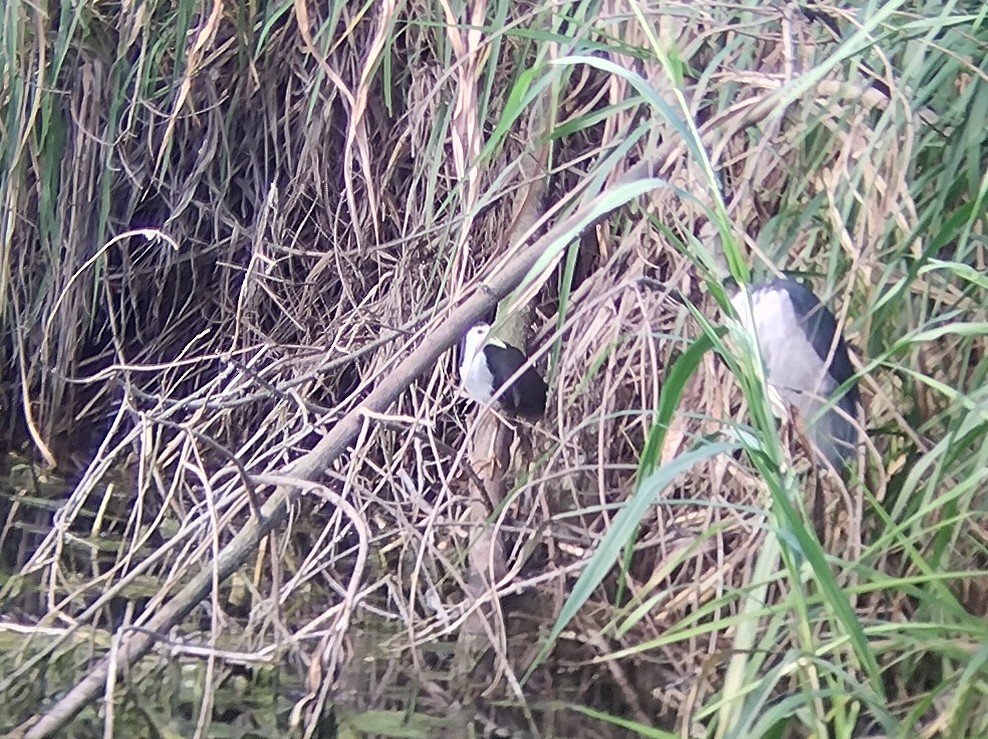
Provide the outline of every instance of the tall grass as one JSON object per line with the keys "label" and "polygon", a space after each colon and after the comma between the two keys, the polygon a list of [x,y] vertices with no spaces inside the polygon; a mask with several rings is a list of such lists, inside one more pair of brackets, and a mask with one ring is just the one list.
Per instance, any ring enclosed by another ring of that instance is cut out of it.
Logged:
{"label": "tall grass", "polygon": [[[219,733],[227,723],[267,736],[337,730],[392,736],[462,736],[499,731],[545,736],[988,736],[985,702],[988,589],[984,510],[988,459],[985,239],[988,187],[988,19],[982,4],[902,2],[773,7],[758,3],[347,3],[38,5],[12,1],[3,7],[0,155],[0,298],[6,455],[0,525],[0,726],[11,730],[43,716],[78,736],[169,727],[180,735]],[[751,344],[726,312],[721,280],[782,272],[805,278],[843,320],[867,406],[868,445],[846,483],[811,468],[794,429],[776,427]],[[530,268],[498,312],[498,325],[531,347],[552,382],[551,410],[487,479],[475,463],[485,426],[457,395],[453,356],[428,366],[385,414],[359,409],[370,392],[396,382],[397,363],[448,327],[452,308],[517,266],[519,254]],[[213,574],[208,596],[156,639],[160,649],[114,679],[93,680],[104,657],[126,661],[126,640],[162,615],[202,570]],[[355,411],[361,431],[273,521],[260,520],[297,462]],[[248,552],[236,548],[252,525],[274,529]],[[74,685],[94,696],[55,719]]]}

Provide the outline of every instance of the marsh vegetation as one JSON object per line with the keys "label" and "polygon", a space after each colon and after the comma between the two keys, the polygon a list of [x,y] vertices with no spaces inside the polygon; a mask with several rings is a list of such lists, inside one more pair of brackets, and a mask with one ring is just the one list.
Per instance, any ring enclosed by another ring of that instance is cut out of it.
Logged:
{"label": "marsh vegetation", "polygon": [[[510,2],[43,3],[8,0],[0,13],[0,208],[3,457],[0,516],[0,730],[32,736],[454,736],[987,737],[988,282],[988,18],[982,3]],[[807,281],[843,322],[867,411],[868,441],[846,482],[809,465],[797,424],[777,429],[752,361],[723,310],[727,269],[741,279],[785,272]],[[545,420],[512,429],[457,393],[455,340],[482,318],[531,351],[551,390]]]}

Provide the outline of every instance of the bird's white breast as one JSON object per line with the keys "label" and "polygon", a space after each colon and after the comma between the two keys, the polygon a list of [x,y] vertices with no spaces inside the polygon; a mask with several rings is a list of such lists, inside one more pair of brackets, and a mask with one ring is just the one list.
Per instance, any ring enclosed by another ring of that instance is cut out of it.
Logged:
{"label": "bird's white breast", "polygon": [[494,378],[489,368],[482,348],[488,332],[475,327],[466,336],[463,353],[459,370],[463,391],[474,401],[480,403],[489,403],[493,397],[494,383]]}

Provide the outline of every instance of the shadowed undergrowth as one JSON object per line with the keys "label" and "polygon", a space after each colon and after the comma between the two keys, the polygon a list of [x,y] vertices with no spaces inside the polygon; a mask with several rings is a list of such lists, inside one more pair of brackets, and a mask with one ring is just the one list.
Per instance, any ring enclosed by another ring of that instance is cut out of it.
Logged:
{"label": "shadowed undergrowth", "polygon": [[[985,218],[988,187],[988,29],[980,3],[765,7],[758,3],[374,4],[205,4],[183,0],[119,6],[3,7],[0,219],[4,456],[0,494],[0,726],[6,731],[47,711],[130,631],[141,629],[248,524],[297,461],[342,420],[491,273],[535,238],[589,204],[609,214],[546,252],[515,293],[529,343],[551,382],[547,419],[524,431],[503,474],[504,500],[485,501],[480,517],[469,441],[477,435],[476,411],[458,395],[453,352],[424,370],[385,414],[366,413],[357,439],[293,500],[290,515],[140,662],[105,688],[67,730],[78,736],[166,727],[175,734],[447,736],[984,736],[988,591],[985,526],[988,416]],[[807,279],[844,324],[867,410],[868,444],[847,484],[810,468],[796,428],[776,434],[748,354],[717,334],[727,265],[760,277],[781,271]],[[474,570],[479,527],[503,550],[505,571],[478,589]]]}

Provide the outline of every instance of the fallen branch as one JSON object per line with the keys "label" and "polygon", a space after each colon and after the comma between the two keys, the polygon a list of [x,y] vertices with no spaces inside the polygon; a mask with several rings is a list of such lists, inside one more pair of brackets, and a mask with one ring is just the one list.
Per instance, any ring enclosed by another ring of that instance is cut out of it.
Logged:
{"label": "fallen branch", "polygon": [[[653,179],[625,183],[599,194],[588,205],[562,221],[534,243],[519,249],[455,309],[434,319],[434,330],[355,408],[340,420],[315,447],[284,471],[283,476],[305,481],[318,481],[324,470],[343,454],[356,437],[367,418],[363,412],[383,413],[420,374],[437,361],[441,354],[459,340],[465,330],[518,287],[541,258],[554,249],[561,249],[596,221],[659,183]],[[33,717],[16,729],[11,736],[38,739],[53,735],[65,727],[78,712],[98,699],[111,673],[121,674],[149,652],[160,634],[166,633],[208,595],[214,584],[222,582],[241,566],[256,549],[261,539],[284,522],[290,506],[302,489],[297,486],[283,486],[275,489],[261,509],[261,519],[252,517],[215,558],[213,564],[196,575],[139,630],[125,631],[116,635],[117,646],[93,668],[91,672],[40,717]]]}

